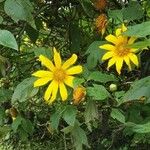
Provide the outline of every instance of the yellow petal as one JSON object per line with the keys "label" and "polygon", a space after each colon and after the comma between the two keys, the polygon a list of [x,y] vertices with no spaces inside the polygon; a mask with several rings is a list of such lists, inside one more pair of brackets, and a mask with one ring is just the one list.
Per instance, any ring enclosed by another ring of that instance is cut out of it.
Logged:
{"label": "yellow petal", "polygon": [[122,32],[124,32],[128,29],[127,28],[123,23],[122,25]]}
{"label": "yellow petal", "polygon": [[65,80],[64,79],[65,84],[71,87],[73,87],[73,81],[75,77],[71,76],[67,76]]}
{"label": "yellow petal", "polygon": [[52,78],[46,77],[38,79],[34,82],[34,87],[42,86],[46,84],[50,81],[52,80]]}
{"label": "yellow petal", "polygon": [[102,58],[102,60],[106,60],[112,57],[113,56],[113,52],[108,52],[104,54]]}
{"label": "yellow petal", "polygon": [[82,66],[78,65],[79,66],[75,66],[70,68],[65,72],[69,75],[78,74],[82,72],[83,68],[82,70]]}
{"label": "yellow petal", "polygon": [[61,67],[61,59],[60,55],[57,51],[55,47],[54,50],[54,59],[55,65],[57,68]]}
{"label": "yellow petal", "polygon": [[118,39],[113,35],[111,34],[107,36],[106,35],[105,39],[110,42],[114,44],[117,44],[118,43]]}
{"label": "yellow petal", "polygon": [[117,29],[116,30],[116,36],[117,36],[121,35],[122,31],[121,33],[122,30],[119,28]]}
{"label": "yellow petal", "polygon": [[54,103],[54,101],[56,98],[58,90],[58,82],[56,82],[54,81],[53,85],[52,94],[51,98],[50,98],[49,103],[50,105],[53,101]]}
{"label": "yellow petal", "polygon": [[75,63],[77,59],[77,55],[75,54],[74,54],[70,57],[72,58],[70,58],[65,62],[64,63],[62,66],[63,69],[66,69]]}
{"label": "yellow petal", "polygon": [[44,97],[44,98],[48,103],[49,98],[51,97],[52,91],[54,87],[53,84],[54,86],[54,81],[52,81],[49,85],[45,92]]}
{"label": "yellow petal", "polygon": [[107,50],[114,51],[115,49],[115,47],[113,45],[109,44],[105,44],[100,46],[99,47],[99,48]]}
{"label": "yellow petal", "polygon": [[55,68],[52,62],[46,57],[42,55],[40,55],[39,58],[40,62],[41,60],[42,65],[43,65],[52,71],[55,69]]}
{"label": "yellow petal", "polygon": [[139,63],[138,64],[138,59],[136,55],[132,53],[131,53],[128,55],[131,61],[138,67]]}
{"label": "yellow petal", "polygon": [[52,72],[48,71],[41,70],[39,71],[38,71],[32,74],[33,76],[38,77],[47,77],[52,78]]}
{"label": "yellow petal", "polygon": [[121,75],[121,70],[123,63],[123,59],[122,58],[118,58],[118,60],[116,62],[116,69],[119,75],[120,73]]}
{"label": "yellow petal", "polygon": [[61,82],[59,85],[60,90],[60,94],[62,98],[63,102],[64,101],[67,99],[68,95],[67,90],[64,84],[64,83]]}
{"label": "yellow petal", "polygon": [[134,43],[137,38],[135,37],[131,37],[128,41],[128,43],[129,45]]}
{"label": "yellow petal", "polygon": [[128,56],[124,57],[124,60],[127,65],[128,66],[130,71],[131,71],[131,69],[130,60]]}
{"label": "yellow petal", "polygon": [[108,71],[110,67],[115,64],[116,60],[115,58],[111,58],[108,62],[108,66],[107,69]]}

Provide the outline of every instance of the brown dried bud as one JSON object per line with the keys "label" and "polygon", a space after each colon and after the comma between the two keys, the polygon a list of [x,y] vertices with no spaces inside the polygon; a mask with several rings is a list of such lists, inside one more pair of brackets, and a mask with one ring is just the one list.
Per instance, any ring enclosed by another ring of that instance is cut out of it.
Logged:
{"label": "brown dried bud", "polygon": [[18,110],[17,112],[16,108],[13,107],[9,109],[10,113],[11,116],[13,120],[15,120],[18,114]]}
{"label": "brown dried bud", "polygon": [[97,10],[101,11],[105,10],[105,9],[107,6],[107,0],[95,0],[94,5],[94,6],[96,9]]}
{"label": "brown dried bud", "polygon": [[73,92],[73,102],[76,106],[78,104],[85,99],[86,91],[86,90],[83,86],[79,86],[75,88]]}
{"label": "brown dried bud", "polygon": [[95,25],[99,33],[101,33],[103,35],[105,33],[108,22],[107,17],[105,14],[102,14],[96,18]]}

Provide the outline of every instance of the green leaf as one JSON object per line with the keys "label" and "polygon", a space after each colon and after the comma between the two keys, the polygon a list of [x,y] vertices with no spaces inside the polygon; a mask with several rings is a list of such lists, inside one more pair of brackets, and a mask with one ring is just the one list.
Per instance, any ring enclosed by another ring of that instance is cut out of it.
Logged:
{"label": "green leaf", "polygon": [[81,30],[78,25],[78,23],[74,23],[76,24],[71,24],[70,26],[70,30],[69,31],[71,32],[69,32],[71,44],[71,47],[70,48],[72,52],[79,52],[80,50],[81,36]]}
{"label": "green leaf", "polygon": [[79,124],[76,123],[72,131],[71,130],[71,135],[72,135],[74,140],[74,144],[77,150],[81,150],[80,149],[82,150],[82,146],[83,144],[87,146],[88,147],[89,147],[87,138],[86,133],[79,125]]}
{"label": "green leaf", "polygon": [[6,136],[7,133],[11,131],[11,130],[10,126],[3,126],[1,127],[0,125],[0,139],[1,139],[5,136]]}
{"label": "green leaf", "polygon": [[82,82],[83,84],[85,80],[82,78],[75,78],[73,81],[73,86],[76,87],[82,84]]}
{"label": "green leaf", "polygon": [[59,123],[60,120],[62,116],[64,111],[65,111],[66,107],[65,106],[61,106],[56,109],[57,111],[51,115],[50,119],[51,127],[56,130],[57,130]]}
{"label": "green leaf", "polygon": [[119,104],[123,104],[122,103],[134,100],[138,100],[142,97],[145,96],[148,100],[150,97],[150,91],[149,93],[150,89],[150,76],[146,77],[137,81],[136,81],[132,84],[130,89],[125,93],[122,99],[121,99]]}
{"label": "green leaf", "polygon": [[4,123],[5,115],[5,110],[2,108],[0,108],[0,125],[1,127]]}
{"label": "green leaf", "polygon": [[0,16],[0,24],[3,22],[3,18],[4,17]]}
{"label": "green leaf", "polygon": [[62,128],[64,129],[60,130],[66,134],[70,133],[73,129],[75,127],[71,126],[66,126],[68,127]]}
{"label": "green leaf", "polygon": [[12,90],[8,89],[0,88],[0,102],[9,101],[10,100],[13,93]]}
{"label": "green leaf", "polygon": [[135,20],[140,19],[143,17],[144,13],[144,11],[142,7],[139,3],[140,2],[133,1],[129,3],[128,7],[126,7],[122,9],[123,15],[123,19],[126,20],[131,21]]}
{"label": "green leaf", "polygon": [[121,122],[121,123],[125,123],[125,117],[120,110],[113,108],[112,107],[111,116],[112,118],[117,120]]}
{"label": "green leaf", "polygon": [[28,119],[22,119],[22,124],[21,125],[24,130],[29,134],[31,135],[33,132],[34,128],[32,122]]}
{"label": "green leaf", "polygon": [[133,132],[140,133],[150,133],[150,122],[148,122],[144,124],[136,124],[131,122],[127,122],[126,125],[128,127],[130,127]]}
{"label": "green leaf", "polygon": [[117,9],[119,10],[108,10],[108,13],[109,17],[114,19],[115,21],[121,23],[119,22],[123,22],[123,12],[121,8],[121,10]]}
{"label": "green leaf", "polygon": [[18,46],[16,41],[12,33],[7,30],[0,30],[0,44],[7,47],[17,50],[18,50]]}
{"label": "green leaf", "polygon": [[12,96],[12,103],[17,102],[15,101],[23,102],[29,98],[32,97],[37,94],[38,90],[38,88],[34,88],[33,85],[33,84],[36,79],[33,77],[25,79],[18,85],[16,86],[18,87],[16,87],[14,92]]}
{"label": "green leaf", "polygon": [[13,131],[16,132],[19,126],[21,125],[22,121],[23,118],[21,116],[17,116],[15,120],[13,121],[12,126]]}
{"label": "green leaf", "polygon": [[110,93],[108,92],[104,86],[100,85],[94,84],[94,87],[88,87],[87,90],[87,95],[93,97],[94,100],[104,100],[110,97]]}
{"label": "green leaf", "polygon": [[147,48],[147,46],[150,46],[150,39],[146,39],[146,40],[138,42],[135,43],[127,46],[127,47],[140,49]]}
{"label": "green leaf", "polygon": [[87,123],[89,123],[91,121],[95,121],[93,120],[98,119],[98,111],[95,101],[89,100],[86,105],[86,108],[84,114],[86,124]]}
{"label": "green leaf", "polygon": [[139,37],[144,37],[148,35],[150,35],[150,21],[146,21],[148,22],[144,22],[140,24],[137,24],[133,26],[129,26],[127,31],[123,33],[125,35]]}
{"label": "green leaf", "polygon": [[87,58],[87,65],[88,69],[94,69],[92,68],[96,67],[98,61],[101,62],[101,59],[103,55],[103,54],[106,52],[98,47],[103,44],[105,43],[101,41],[94,41],[89,47],[85,54],[89,54],[89,56]]}
{"label": "green leaf", "polygon": [[35,25],[34,20],[32,14],[34,8],[33,7],[30,1],[28,0],[6,0],[4,5],[4,9],[7,15],[9,15],[14,21],[18,22],[19,20],[23,20],[28,22],[34,29],[35,27]]}
{"label": "green leaf", "polygon": [[75,106],[71,105],[72,106],[67,106],[63,114],[63,119],[69,124],[67,125],[74,126],[75,120],[76,120],[77,108]]}
{"label": "green leaf", "polygon": [[93,72],[89,75],[88,80],[92,80],[101,82],[102,83],[106,83],[112,81],[117,81],[117,78],[112,74],[108,74],[97,71]]}
{"label": "green leaf", "polygon": [[52,59],[53,54],[52,49],[44,47],[39,47],[41,48],[35,48],[33,49],[35,56],[39,57],[40,55],[44,55],[46,57],[50,59]]}

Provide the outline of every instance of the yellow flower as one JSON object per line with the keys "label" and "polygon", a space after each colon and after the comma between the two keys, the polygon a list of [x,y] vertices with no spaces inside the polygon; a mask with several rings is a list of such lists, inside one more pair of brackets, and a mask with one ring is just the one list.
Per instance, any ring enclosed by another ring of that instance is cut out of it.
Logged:
{"label": "yellow flower", "polygon": [[44,94],[44,98],[46,102],[51,104],[56,98],[58,92],[58,88],[59,89],[62,100],[64,101],[67,99],[68,95],[68,93],[65,84],[71,87],[73,87],[73,82],[74,78],[72,75],[81,73],[82,71],[82,66],[79,65],[71,67],[76,61],[77,59],[77,55],[75,54],[72,55],[71,58],[70,58],[62,64],[62,60],[60,55],[54,47],[54,65],[51,60],[42,55],[39,56],[39,60],[41,61],[42,65],[43,65],[49,70],[40,70],[32,74],[34,76],[39,78],[34,83],[34,87],[37,87],[42,86],[50,82],[50,83]]}
{"label": "yellow flower", "polygon": [[99,15],[96,19],[95,24],[98,31],[99,32],[103,35],[105,32],[107,25],[108,21],[107,20],[107,16],[104,14]]}
{"label": "yellow flower", "polygon": [[86,90],[83,86],[79,86],[75,88],[73,92],[73,103],[76,105],[80,103],[80,102],[84,100],[86,94]]}
{"label": "yellow flower", "polygon": [[135,53],[138,50],[134,48],[128,48],[127,46],[131,44],[133,44],[136,39],[135,37],[130,37],[130,38],[124,35],[121,34],[127,30],[127,29],[123,23],[122,26],[116,30],[115,36],[111,34],[105,37],[105,38],[107,41],[113,43],[111,44],[105,44],[99,47],[102,49],[108,50],[108,52],[106,52],[102,58],[102,60],[106,60],[109,59],[108,64],[107,70],[108,69],[113,65],[116,64],[116,69],[119,74],[121,73],[122,65],[123,67],[123,62],[125,62],[130,70],[131,70],[131,62],[138,66],[138,59]]}

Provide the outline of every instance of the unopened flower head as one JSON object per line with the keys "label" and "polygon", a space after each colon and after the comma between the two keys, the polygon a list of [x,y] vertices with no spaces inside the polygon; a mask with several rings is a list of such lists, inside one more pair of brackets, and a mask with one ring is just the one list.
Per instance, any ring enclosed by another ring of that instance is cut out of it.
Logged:
{"label": "unopened flower head", "polygon": [[101,11],[105,10],[105,9],[107,6],[107,0],[95,0],[94,5],[94,6],[97,10]]}
{"label": "unopened flower head", "polygon": [[104,61],[109,59],[108,64],[107,70],[108,69],[109,71],[109,69],[112,65],[116,64],[116,69],[119,75],[120,73],[121,75],[121,70],[123,66],[123,62],[125,62],[129,69],[130,71],[131,69],[131,62],[137,66],[138,66],[138,59],[136,55],[134,54],[136,53],[138,49],[134,48],[129,48],[128,45],[133,44],[137,38],[133,37],[128,37],[122,34],[124,32],[128,29],[126,27],[123,23],[122,26],[120,28],[116,29],[116,31],[115,35],[110,34],[104,38],[109,42],[113,44],[105,44],[100,46],[101,49],[104,49],[108,51],[103,55],[102,60],[104,60]]}
{"label": "unopened flower head", "polygon": [[95,25],[99,33],[101,33],[103,35],[105,33],[108,22],[107,17],[105,14],[102,14],[100,15],[96,18]]}
{"label": "unopened flower head", "polygon": [[78,104],[85,99],[86,91],[86,90],[83,86],[79,86],[75,88],[73,92],[73,102],[76,106]]}
{"label": "unopened flower head", "polygon": [[63,101],[67,100],[68,94],[67,89],[65,85],[66,85],[73,88],[73,86],[74,74],[78,74],[82,72],[82,66],[79,65],[75,66],[71,66],[76,62],[77,58],[77,56],[78,55],[74,54],[68,60],[63,63],[60,55],[54,47],[54,63],[46,57],[42,55],[39,56],[39,59],[43,65],[48,69],[46,70],[40,70],[32,74],[34,76],[39,78],[34,82],[34,87],[37,87],[42,86],[50,82],[47,89],[46,90],[44,96],[44,98],[46,102],[51,104],[56,98],[58,92],[58,88],[62,99],[62,101]]}

